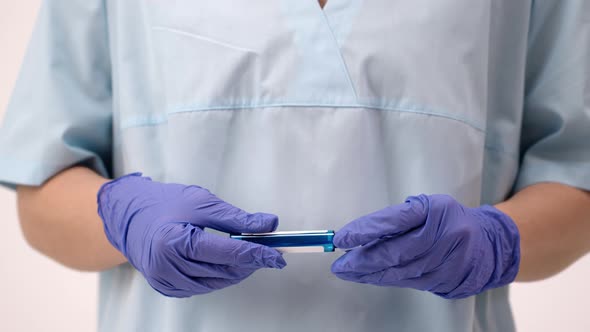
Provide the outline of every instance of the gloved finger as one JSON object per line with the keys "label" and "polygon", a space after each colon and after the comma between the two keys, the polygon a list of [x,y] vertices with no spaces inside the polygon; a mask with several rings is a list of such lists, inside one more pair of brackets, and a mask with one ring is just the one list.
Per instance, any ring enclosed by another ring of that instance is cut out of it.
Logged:
{"label": "gloved finger", "polygon": [[220,278],[229,279],[243,279],[259,268],[248,268],[224,265],[214,264],[198,261],[189,258],[183,253],[173,250],[166,252],[152,253],[147,264],[143,265],[143,270],[147,275],[152,276],[165,275],[169,278],[175,278],[178,276],[183,276],[195,278],[200,277]]}
{"label": "gloved finger", "polygon": [[237,284],[252,274],[256,270],[253,270],[243,278],[239,279],[210,278],[196,277],[191,277],[180,274],[173,280],[165,280],[158,278],[152,278],[148,279],[148,283],[157,291],[165,296],[181,298],[197,295],[205,294]]}
{"label": "gloved finger", "polygon": [[[434,292],[438,295],[447,298],[455,298],[464,297],[461,293],[470,294],[474,292],[463,292],[458,286],[466,283],[469,284],[469,280],[475,278],[476,270],[475,265],[464,274],[459,274],[459,272],[453,269],[458,260],[462,260],[466,257],[461,254],[461,250],[455,251],[437,247],[434,248],[421,256],[396,266],[385,267],[386,264],[380,266],[380,269],[364,269],[352,266],[357,270],[350,269],[350,264],[346,269],[338,266],[332,268],[335,275],[344,280],[360,283],[371,284],[382,286],[391,286],[416,289],[426,291]],[[366,272],[370,270],[374,270],[371,272]]]}
{"label": "gloved finger", "polygon": [[357,219],[349,223],[335,233],[334,240],[334,245],[339,248],[344,249],[349,249],[364,245],[381,238],[394,236],[405,233],[424,224],[427,216],[428,206],[428,199],[426,195],[408,197],[404,204],[390,206],[383,209]]}
{"label": "gloved finger", "polygon": [[176,249],[187,259],[202,262],[246,268],[276,268],[281,269],[286,266],[286,262],[279,252],[269,247],[214,234],[206,232],[195,226],[190,224],[176,224],[183,229],[179,232],[174,232],[179,234],[166,236],[169,245]]}
{"label": "gloved finger", "polygon": [[450,279],[443,274],[434,271],[414,276],[414,272],[413,274],[402,268],[395,267],[367,275],[354,277],[349,275],[343,276],[342,279],[353,281],[360,283],[371,284],[382,286],[406,288],[432,292],[444,298],[451,299],[463,298],[474,294],[474,292],[481,292],[481,289],[470,289],[469,280],[475,277],[475,270],[470,270],[466,275],[460,275]]}
{"label": "gloved finger", "polygon": [[185,284],[178,289],[179,293],[184,294],[189,293],[193,295],[200,295],[209,293],[218,290],[220,290],[239,283],[245,279],[234,279],[212,278],[190,278],[192,279],[187,279]]}
{"label": "gloved finger", "polygon": [[[467,259],[472,260],[465,262],[466,256],[459,251],[455,251],[447,253],[442,261],[437,259],[438,265],[434,267],[431,262],[427,266],[423,266],[420,262],[413,262],[407,266],[403,266],[393,267],[380,272],[383,276],[366,276],[361,278],[364,282],[371,283],[378,278],[384,286],[392,286],[417,289],[432,292],[444,298],[451,299],[461,298],[482,292],[482,286],[473,281],[482,278],[489,278],[493,272],[493,267],[481,267],[487,264],[484,262],[472,261],[473,257]],[[456,269],[457,263],[465,267],[462,269]]]}
{"label": "gloved finger", "polygon": [[167,280],[160,278],[146,278],[147,282],[149,283],[152,288],[161,294],[168,297],[183,298],[189,297],[193,295],[205,294],[211,292],[213,290],[192,280],[190,282],[182,281],[181,282],[177,281],[172,283]]}
{"label": "gloved finger", "polygon": [[215,278],[235,280],[241,280],[247,277],[257,270],[257,268],[247,268],[215,264],[196,261],[184,258],[175,262],[175,266],[181,274],[194,278]]}
{"label": "gloved finger", "polygon": [[[384,286],[392,286],[403,287],[402,284],[404,280],[411,279],[417,282],[416,286],[420,284],[419,281],[424,272],[424,262],[421,260],[417,260],[408,263],[407,265],[395,266],[388,266],[384,265],[380,268],[370,272],[360,269],[356,270],[348,268],[343,268],[334,263],[331,270],[335,275],[341,279],[354,282]],[[349,263],[348,261],[343,264]]]}
{"label": "gloved finger", "polygon": [[[278,218],[276,215],[264,213],[249,213],[222,200],[210,192],[207,192],[207,198],[199,197],[196,201],[202,202],[195,207],[192,214],[191,223],[201,227],[207,227],[224,232],[236,234],[243,233],[262,233],[275,231],[278,226]],[[205,189],[199,188],[201,191]]]}
{"label": "gloved finger", "polygon": [[368,274],[383,270],[387,268],[399,266],[408,266],[410,263],[419,262],[425,270],[430,266],[435,266],[444,259],[445,250],[433,250],[433,246],[432,242],[426,240],[425,229],[420,229],[392,238],[377,240],[366,245],[351,250],[337,259],[332,265],[332,273],[346,273],[350,272],[360,274]]}
{"label": "gloved finger", "polygon": [[[440,275],[433,272],[414,277],[400,278],[400,272],[393,268],[382,272],[383,274],[382,280],[389,280],[381,285],[386,286],[390,286],[404,288],[410,288],[425,291],[444,290],[447,292],[453,290],[454,288],[448,281],[441,279]],[[373,277],[364,277],[364,280],[368,280]]]}
{"label": "gloved finger", "polygon": [[421,266],[422,262],[417,261],[403,266],[388,267],[369,273],[357,271],[335,271],[334,274],[344,280],[360,283],[373,284],[383,286],[391,286],[404,287],[404,281],[411,280],[414,282],[413,286],[419,286],[423,276],[429,273],[424,273]]}
{"label": "gloved finger", "polygon": [[252,271],[249,275],[243,278],[239,279],[234,279],[212,278],[200,278],[198,282],[203,286],[208,288],[209,289],[214,290],[218,290],[237,284],[241,282],[253,273],[256,271]]}

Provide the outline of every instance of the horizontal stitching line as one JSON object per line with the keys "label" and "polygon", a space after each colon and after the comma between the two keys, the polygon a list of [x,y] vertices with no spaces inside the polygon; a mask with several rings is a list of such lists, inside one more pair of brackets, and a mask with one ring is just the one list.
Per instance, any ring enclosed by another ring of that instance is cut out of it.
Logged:
{"label": "horizontal stitching line", "polygon": [[[187,109],[181,109],[167,112],[167,116],[182,113],[187,113],[207,111],[228,111],[244,109],[258,109],[278,107],[306,107],[329,108],[364,108],[384,111],[388,111],[420,114],[444,118],[463,123],[481,132],[486,132],[483,127],[462,118],[439,112],[435,112],[427,109],[390,107],[377,105],[363,104],[329,104],[280,103],[276,104],[246,105],[211,106],[207,107],[194,107]],[[139,117],[133,120],[123,121],[122,126],[123,129],[135,127],[158,125],[167,122],[167,117],[159,116],[152,119],[148,117],[143,118]]]}
{"label": "horizontal stitching line", "polygon": [[160,125],[168,121],[167,117],[163,116],[157,116],[151,117],[146,116],[142,117],[136,117],[130,120],[121,120],[121,128],[124,129],[139,127],[154,126]]}

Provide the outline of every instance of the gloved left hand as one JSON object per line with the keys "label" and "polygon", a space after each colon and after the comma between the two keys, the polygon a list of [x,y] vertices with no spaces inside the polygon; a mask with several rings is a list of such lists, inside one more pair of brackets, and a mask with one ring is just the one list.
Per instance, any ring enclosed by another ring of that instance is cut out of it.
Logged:
{"label": "gloved left hand", "polygon": [[199,186],[157,182],[135,173],[108,182],[102,186],[97,196],[98,212],[104,223],[105,234],[114,247],[123,253],[134,267],[141,272],[149,284],[157,291],[166,296],[185,297],[213,292],[236,284],[246,279],[256,271],[263,268],[283,268],[287,264],[279,252],[272,248],[207,232],[203,229],[209,228],[228,233],[257,233],[274,231],[278,224],[278,216],[259,212],[251,214],[222,200],[206,189]]}
{"label": "gloved left hand", "polygon": [[404,204],[392,206],[352,221],[336,233],[334,239],[335,247],[350,250],[334,262],[331,272],[345,280],[382,286],[392,286],[412,288],[432,292],[444,298],[454,299],[472,296],[488,289],[503,286],[513,281],[517,275],[520,259],[520,236],[516,225],[508,215],[491,206],[472,208],[465,207],[449,196],[441,195],[408,197]]}

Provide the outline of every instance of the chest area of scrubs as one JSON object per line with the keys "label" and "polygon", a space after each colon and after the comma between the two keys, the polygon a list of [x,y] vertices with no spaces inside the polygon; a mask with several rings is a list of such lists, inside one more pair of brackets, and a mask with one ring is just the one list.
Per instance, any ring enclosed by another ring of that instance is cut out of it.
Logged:
{"label": "chest area of scrubs", "polygon": [[[316,0],[154,1],[111,2],[111,39],[115,77],[115,138],[114,175],[140,171],[156,180],[199,185],[246,211],[262,211],[279,215],[281,230],[336,229],[356,218],[419,193],[448,193],[469,206],[480,203],[486,111],[486,73],[489,27],[489,1],[449,0],[445,2],[388,0],[329,0],[322,11]],[[103,311],[108,322],[128,321],[135,326],[164,326],[159,330],[276,331],[315,330],[321,325],[328,331],[401,331],[405,330],[476,331],[475,300],[442,301],[429,294],[406,289],[376,288],[338,281],[329,268],[335,255],[288,256],[289,267],[276,276],[272,271],[260,271],[241,284],[205,297],[194,297],[184,302],[164,299],[152,290],[135,271],[118,268],[103,285],[108,300],[123,304],[115,310],[105,302]],[[500,321],[507,321],[506,296],[502,293],[488,312]],[[251,317],[270,317],[262,329]],[[134,12],[141,19],[129,23],[124,18]],[[140,320],[134,310],[140,306],[145,309]],[[160,320],[159,312],[168,313]]]}
{"label": "chest area of scrubs", "polygon": [[213,109],[262,107],[270,105],[305,105],[348,107],[355,106],[443,115],[482,129],[485,124],[485,85],[489,30],[489,1],[453,0],[435,4],[429,1],[337,0],[328,2],[322,11],[317,0],[243,1],[217,1],[213,2],[181,0],[173,2],[146,1],[143,5],[144,26],[155,78],[161,83],[152,89],[152,97],[158,99],[156,114]]}
{"label": "chest area of scrubs", "polygon": [[[288,229],[336,228],[347,220],[419,193],[449,193],[467,204],[478,204],[480,197],[486,109],[486,61],[490,14],[487,1],[452,0],[434,4],[428,1],[331,0],[322,11],[316,0],[244,1],[196,1],[180,0],[169,3],[145,0],[134,4],[117,2],[111,6],[112,28],[116,96],[115,137],[115,173],[141,170],[157,180],[199,184],[249,211],[275,209]],[[139,24],[116,19],[134,11],[140,16]],[[465,7],[470,8],[470,15],[462,15]],[[257,188],[258,195],[251,195],[251,188]],[[341,202],[351,202],[344,209]],[[337,207],[338,215],[330,214]]]}

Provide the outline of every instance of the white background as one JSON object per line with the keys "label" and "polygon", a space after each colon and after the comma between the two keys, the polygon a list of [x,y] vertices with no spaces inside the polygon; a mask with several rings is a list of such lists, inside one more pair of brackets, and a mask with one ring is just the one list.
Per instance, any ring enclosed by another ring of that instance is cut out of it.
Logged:
{"label": "white background", "polygon": [[[97,284],[97,274],[75,272],[62,267],[30,249],[21,235],[17,220],[14,193],[0,188],[0,331],[94,331],[96,326]],[[590,331],[590,256],[586,256],[566,271],[550,280],[529,284],[517,284],[512,287],[512,303],[519,331],[552,331],[585,332]],[[0,119],[7,104],[32,28],[40,0],[21,0],[17,1],[1,0],[0,5]]]}

